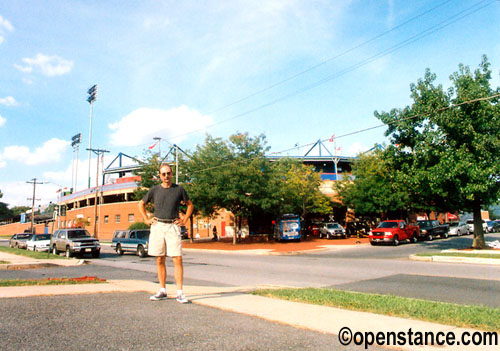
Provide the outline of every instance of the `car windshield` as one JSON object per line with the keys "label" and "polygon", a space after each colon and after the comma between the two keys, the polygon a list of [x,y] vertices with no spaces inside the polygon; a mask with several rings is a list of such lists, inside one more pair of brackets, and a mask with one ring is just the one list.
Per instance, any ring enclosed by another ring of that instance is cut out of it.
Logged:
{"label": "car windshield", "polygon": [[398,222],[383,222],[379,224],[377,228],[397,228],[398,226]]}
{"label": "car windshield", "polygon": [[68,234],[68,238],[83,238],[90,237],[89,233],[85,230],[77,230],[73,231],[69,231]]}
{"label": "car windshield", "polygon": [[22,240],[31,238],[32,234],[21,234],[17,236],[17,239]]}
{"label": "car windshield", "polygon": [[149,237],[150,231],[140,231],[138,232],[137,233],[137,238],[140,239],[148,239]]}
{"label": "car windshield", "polygon": [[432,226],[432,221],[428,221],[424,220],[425,221],[418,221],[419,228],[420,227]]}
{"label": "car windshield", "polygon": [[337,223],[329,223],[328,225],[327,223],[327,228],[330,229],[339,229],[342,227]]}
{"label": "car windshield", "polygon": [[50,240],[51,236],[50,234],[44,234],[42,235],[36,235],[34,239],[35,240],[39,241],[42,240]]}

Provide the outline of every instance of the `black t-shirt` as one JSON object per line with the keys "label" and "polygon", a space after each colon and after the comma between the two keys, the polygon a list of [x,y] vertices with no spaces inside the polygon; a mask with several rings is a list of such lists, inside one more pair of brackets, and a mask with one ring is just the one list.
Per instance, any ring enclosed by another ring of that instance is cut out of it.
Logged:
{"label": "black t-shirt", "polygon": [[182,200],[185,204],[189,199],[187,193],[183,187],[173,183],[169,188],[164,188],[160,185],[153,186],[142,199],[144,203],[152,202],[154,205],[154,216],[160,219],[174,219],[179,217],[179,205]]}

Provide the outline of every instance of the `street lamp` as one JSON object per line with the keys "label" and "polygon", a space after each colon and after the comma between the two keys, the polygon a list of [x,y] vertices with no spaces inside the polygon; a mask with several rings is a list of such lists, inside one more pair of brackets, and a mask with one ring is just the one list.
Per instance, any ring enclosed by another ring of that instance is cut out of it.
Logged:
{"label": "street lamp", "polygon": [[88,151],[89,149],[88,156],[88,188],[90,188],[91,177],[90,174],[90,165],[91,155],[92,143],[91,145],[92,139],[92,127],[93,107],[93,103],[96,101],[97,97],[97,92],[98,88],[97,85],[93,85],[88,91],[89,96],[87,99],[90,105],[90,117],[89,146]]}

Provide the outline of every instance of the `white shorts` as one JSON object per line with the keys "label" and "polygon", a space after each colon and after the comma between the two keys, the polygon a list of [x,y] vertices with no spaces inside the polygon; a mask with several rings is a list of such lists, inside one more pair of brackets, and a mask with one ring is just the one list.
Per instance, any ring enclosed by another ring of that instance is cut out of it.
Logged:
{"label": "white shorts", "polygon": [[170,223],[154,222],[151,226],[148,254],[152,256],[164,256],[166,255],[170,257],[182,256],[182,241],[180,227],[176,224]]}

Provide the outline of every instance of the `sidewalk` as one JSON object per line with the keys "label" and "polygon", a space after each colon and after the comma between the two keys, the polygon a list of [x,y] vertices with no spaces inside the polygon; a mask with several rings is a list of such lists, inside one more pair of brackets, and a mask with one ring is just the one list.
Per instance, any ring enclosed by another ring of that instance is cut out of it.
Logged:
{"label": "sidewalk", "polygon": [[296,242],[291,242],[265,241],[264,237],[256,238],[249,237],[233,246],[232,238],[225,238],[216,242],[210,240],[189,242],[190,241],[183,241],[183,251],[201,251],[233,254],[282,255],[291,255],[312,252],[325,251],[337,248],[342,248],[359,245],[365,245],[369,243],[369,238],[328,239],[310,238]]}
{"label": "sidewalk", "polygon": [[[353,333],[401,332],[406,334],[411,327],[413,332],[431,332],[435,335],[439,332],[453,332],[458,340],[461,334],[467,332],[473,334],[475,330],[460,328],[421,321],[368,313],[287,301],[251,295],[252,290],[260,288],[274,288],[271,286],[225,287],[185,286],[185,292],[187,296],[193,303],[201,305],[256,317],[270,321],[330,334],[338,335],[342,328],[349,328]],[[103,284],[60,285],[52,286],[0,287],[0,298],[7,298],[55,295],[108,293],[115,292],[145,292],[153,294],[158,290],[158,284],[152,282],[135,280],[111,280]],[[472,348],[463,346],[443,347],[432,347],[398,346],[398,349],[411,350],[469,350]],[[51,260],[53,264],[68,265],[68,261],[72,264],[81,264],[80,260]],[[17,264],[35,264],[34,260],[22,256]],[[167,285],[167,292],[168,296],[176,296],[175,285]],[[8,261],[13,260],[12,255],[0,252],[0,260]],[[474,347],[475,350],[491,350],[491,347]],[[146,303],[162,303],[149,301]]]}
{"label": "sidewalk", "polygon": [[11,254],[0,252],[0,261],[5,261],[10,263],[6,264],[0,264],[0,270],[14,270],[34,268],[39,268],[55,266],[71,266],[80,265],[85,263],[85,261],[80,259],[36,259],[24,256]]}

